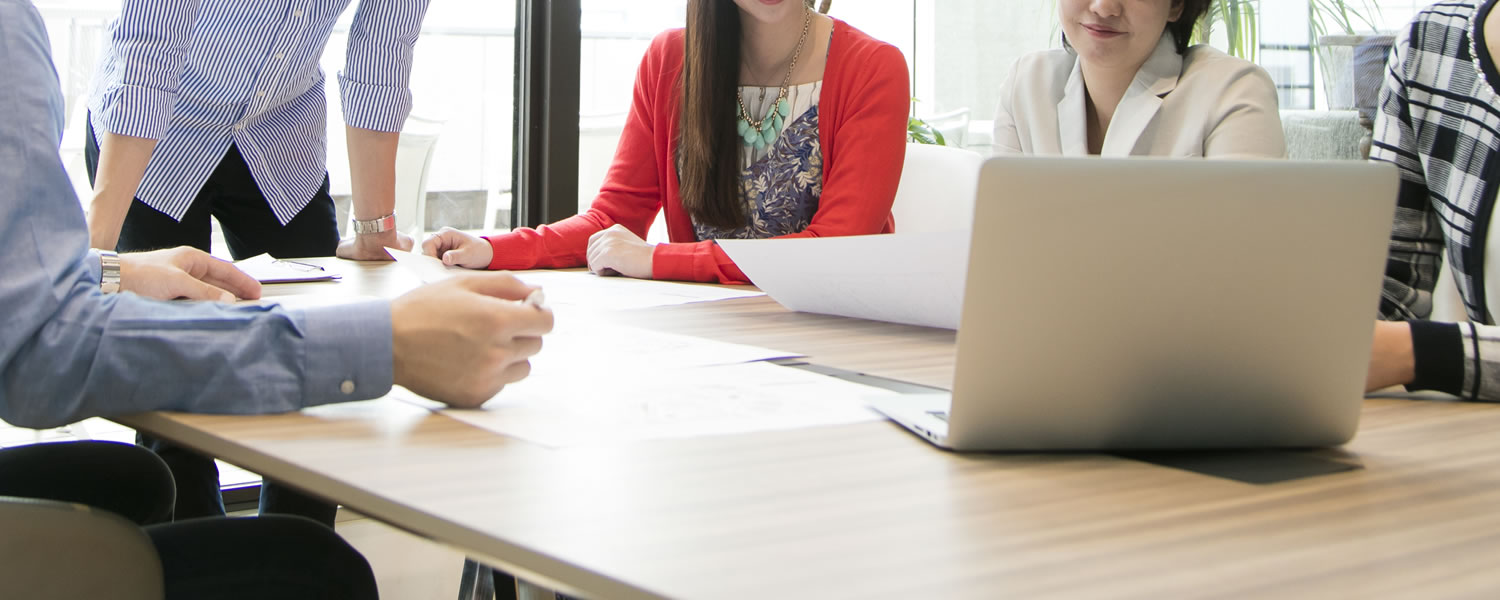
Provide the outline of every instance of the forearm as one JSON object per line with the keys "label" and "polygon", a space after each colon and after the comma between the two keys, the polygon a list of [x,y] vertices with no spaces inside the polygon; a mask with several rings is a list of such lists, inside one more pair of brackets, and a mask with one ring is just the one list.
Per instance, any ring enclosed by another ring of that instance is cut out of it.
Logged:
{"label": "forearm", "polygon": [[395,162],[400,133],[396,132],[385,132],[346,126],[353,198],[353,218],[357,220],[368,220],[377,218],[394,212]]}
{"label": "forearm", "polygon": [[100,151],[93,198],[90,205],[88,221],[91,247],[109,250],[115,249],[123,222],[146,171],[156,140],[103,132],[99,132]]}
{"label": "forearm", "polygon": [[[50,427],[86,418],[155,410],[240,414],[284,412],[323,403],[379,397],[391,386],[389,307],[383,302],[303,314],[270,307],[229,307],[204,303],[176,303],[171,306],[126,294],[101,298],[89,288],[97,283],[80,280],[59,311],[20,345],[12,359],[4,364],[0,387],[0,418],[22,426]],[[353,382],[347,394],[342,382]]]}
{"label": "forearm", "polygon": [[[352,218],[358,221],[373,221],[395,213],[394,180],[396,154],[400,134],[361,128],[347,125],[348,150],[352,180],[353,204],[351,210]],[[392,227],[383,231],[367,230],[341,242],[336,253],[340,258],[355,260],[391,260],[386,248],[411,249],[413,240]]]}

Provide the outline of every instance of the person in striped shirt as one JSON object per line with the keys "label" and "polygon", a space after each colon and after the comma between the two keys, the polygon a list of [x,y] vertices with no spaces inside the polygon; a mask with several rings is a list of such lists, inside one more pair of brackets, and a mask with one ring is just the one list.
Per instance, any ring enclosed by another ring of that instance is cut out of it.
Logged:
{"label": "person in striped shirt", "polygon": [[[408,85],[414,47],[429,0],[361,0],[351,23],[345,67],[338,73],[352,179],[355,237],[341,242],[327,176],[324,74],[318,64],[335,25],[351,0],[293,0],[271,4],[230,0],[123,0],[120,14],[110,25],[88,104],[86,156],[94,192],[87,221],[93,248],[127,252],[181,246],[210,250],[210,216],[220,221],[229,250],[236,259],[267,253],[279,258],[332,255],[357,260],[390,260],[383,247],[410,249],[414,242],[394,229],[394,167],[399,132],[412,106]],[[216,468],[210,459],[143,438],[172,466],[179,483],[178,518],[221,514]],[[263,489],[263,509],[299,513],[332,524],[333,507],[274,486]]]}

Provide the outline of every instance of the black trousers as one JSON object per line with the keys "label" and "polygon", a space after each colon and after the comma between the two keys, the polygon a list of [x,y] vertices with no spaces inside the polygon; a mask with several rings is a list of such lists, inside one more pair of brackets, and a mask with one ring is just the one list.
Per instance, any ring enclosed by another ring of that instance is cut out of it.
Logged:
{"label": "black trousers", "polygon": [[[238,260],[267,252],[277,258],[293,258],[332,256],[340,242],[335,209],[330,195],[327,177],[308,205],[283,227],[277,219],[236,146],[231,146],[179,222],[137,199],[132,202],[123,225],[117,247],[120,252],[152,250],[186,245],[210,252],[211,231],[210,216],[219,220],[232,257]],[[96,180],[99,149],[90,119],[85,140],[86,167],[91,184]]]}
{"label": "black trousers", "polygon": [[364,558],[329,528],[298,517],[265,517],[250,519],[212,518],[166,523],[172,509],[173,479],[165,464],[153,454],[136,446],[103,442],[61,442],[0,449],[0,495],[16,496],[78,503],[117,513],[143,526],[160,556],[167,599],[221,599],[225,600],[326,598],[353,600],[379,597],[371,570]]}
{"label": "black trousers", "polygon": [[[143,251],[188,245],[210,252],[211,232],[210,217],[218,218],[233,257],[239,260],[267,252],[278,258],[333,256],[339,241],[334,205],[329,195],[327,178],[308,206],[284,226],[279,223],[236,147],[231,146],[180,222],[136,199],[130,205],[116,249],[120,252]],[[218,469],[212,459],[144,434],[136,441],[159,455],[169,467],[177,483],[176,519],[224,516]],[[304,516],[332,527],[337,506],[268,481],[262,486],[260,512]],[[96,178],[99,149],[90,118],[85,141],[86,164],[91,185]]]}

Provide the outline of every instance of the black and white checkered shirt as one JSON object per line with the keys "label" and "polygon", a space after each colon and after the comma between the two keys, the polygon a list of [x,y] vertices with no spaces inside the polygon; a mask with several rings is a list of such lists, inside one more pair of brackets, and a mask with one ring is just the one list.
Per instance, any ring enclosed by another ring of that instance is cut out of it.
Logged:
{"label": "black and white checkered shirt", "polygon": [[[1500,97],[1495,92],[1500,76],[1484,45],[1480,24],[1497,0],[1458,0],[1437,3],[1422,11],[1397,39],[1390,61],[1376,121],[1371,159],[1395,163],[1401,171],[1401,183],[1380,310],[1383,319],[1411,321],[1417,360],[1417,381],[1412,387],[1442,390],[1472,399],[1500,400],[1500,327],[1495,327],[1484,285],[1484,254],[1495,197],[1500,188]],[[1432,296],[1440,266],[1446,258],[1472,324],[1441,324],[1424,321],[1432,314]]]}

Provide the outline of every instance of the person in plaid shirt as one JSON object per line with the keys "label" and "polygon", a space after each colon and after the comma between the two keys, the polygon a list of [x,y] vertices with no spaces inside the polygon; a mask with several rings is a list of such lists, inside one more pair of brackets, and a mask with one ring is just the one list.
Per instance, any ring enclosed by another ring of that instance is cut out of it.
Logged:
{"label": "person in plaid shirt", "polygon": [[[1500,401],[1500,327],[1496,326],[1490,298],[1500,297],[1500,273],[1489,268],[1488,233],[1500,181],[1500,76],[1496,68],[1496,40],[1500,40],[1500,20],[1489,19],[1497,0],[1455,0],[1435,3],[1420,13],[1399,36],[1389,61],[1376,122],[1371,158],[1396,164],[1402,176],[1367,385],[1372,390],[1395,385],[1442,391],[1473,400]],[[1465,323],[1432,322],[1434,288],[1444,259],[1448,264],[1470,321]]]}

